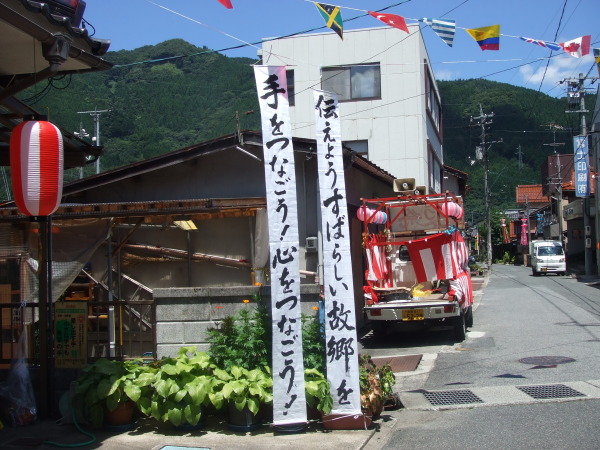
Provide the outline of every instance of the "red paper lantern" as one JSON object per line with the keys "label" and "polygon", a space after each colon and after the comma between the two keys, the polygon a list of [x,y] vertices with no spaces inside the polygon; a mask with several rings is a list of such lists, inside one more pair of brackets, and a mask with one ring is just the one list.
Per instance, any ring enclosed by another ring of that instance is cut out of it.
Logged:
{"label": "red paper lantern", "polygon": [[441,208],[443,213],[450,217],[452,217],[458,220],[458,219],[462,218],[464,214],[464,210],[461,206],[454,202],[447,202],[443,204]]}
{"label": "red paper lantern", "polygon": [[59,207],[62,195],[63,177],[63,140],[59,129],[51,123],[46,121],[30,120],[21,123],[13,130],[10,140],[10,162],[13,192],[16,205],[21,212],[29,216],[49,216]]}

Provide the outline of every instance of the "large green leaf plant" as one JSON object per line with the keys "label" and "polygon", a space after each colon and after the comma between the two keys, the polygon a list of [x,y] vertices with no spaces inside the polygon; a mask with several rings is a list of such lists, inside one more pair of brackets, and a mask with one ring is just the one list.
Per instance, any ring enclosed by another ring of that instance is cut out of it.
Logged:
{"label": "large green leaf plant", "polygon": [[197,425],[202,417],[204,407],[210,402],[209,395],[212,391],[214,382],[213,372],[214,368],[207,353],[197,352],[195,346],[181,348],[175,357],[164,358],[156,363],[157,367],[152,384],[151,395],[141,398],[138,404],[140,409],[143,413],[163,422],[170,422],[175,426],[188,425]]}
{"label": "large green leaf plant", "polygon": [[273,403],[271,371],[267,365],[262,369],[259,368],[250,370],[237,366],[233,366],[230,370],[214,369],[215,380],[215,391],[211,396],[211,401],[216,408],[220,410],[225,402],[234,404],[239,411],[243,411],[247,407],[249,411],[256,415],[261,405]]}
{"label": "large green leaf plant", "polygon": [[78,378],[75,393],[75,403],[82,406],[84,415],[94,426],[99,427],[103,424],[105,411],[114,411],[120,404],[130,401],[137,402],[143,397],[144,393],[150,391],[150,386],[154,379],[153,368],[144,364],[142,359],[126,360],[113,360],[102,358],[84,368],[82,375]]}

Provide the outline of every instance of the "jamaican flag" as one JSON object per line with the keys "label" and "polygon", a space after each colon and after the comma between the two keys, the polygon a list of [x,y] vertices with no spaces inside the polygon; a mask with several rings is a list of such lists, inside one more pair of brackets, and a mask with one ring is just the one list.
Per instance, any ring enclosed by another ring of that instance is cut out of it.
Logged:
{"label": "jamaican flag", "polygon": [[343,22],[340,9],[338,6],[331,5],[319,3],[315,3],[316,6],[326,22],[327,27],[331,28],[334,31],[343,39]]}

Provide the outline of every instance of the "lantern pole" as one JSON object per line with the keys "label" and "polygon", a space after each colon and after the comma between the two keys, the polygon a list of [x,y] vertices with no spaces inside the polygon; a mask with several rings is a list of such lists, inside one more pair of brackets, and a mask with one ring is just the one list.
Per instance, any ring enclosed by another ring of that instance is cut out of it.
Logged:
{"label": "lantern pole", "polygon": [[50,404],[49,393],[53,392],[54,360],[52,351],[53,347],[53,334],[52,287],[52,251],[51,220],[50,216],[41,216],[38,218],[39,224],[41,250],[41,265],[39,279],[39,302],[40,346],[40,367],[41,371],[40,382],[40,415],[43,417],[49,417],[49,406]]}

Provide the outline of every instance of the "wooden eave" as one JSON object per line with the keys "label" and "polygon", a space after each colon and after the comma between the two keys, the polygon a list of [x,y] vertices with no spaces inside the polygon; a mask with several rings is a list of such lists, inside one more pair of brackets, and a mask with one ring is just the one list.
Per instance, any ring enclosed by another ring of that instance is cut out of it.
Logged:
{"label": "wooden eave", "polygon": [[[133,219],[143,218],[143,223],[162,223],[178,219],[203,220],[220,218],[243,217],[254,216],[257,209],[266,208],[266,197],[253,197],[249,198],[235,198],[157,201],[114,203],[86,204],[62,204],[55,213],[51,216],[53,220],[60,220],[94,218],[114,218],[119,222],[128,222]],[[0,209],[0,222],[21,222],[33,220],[31,218],[20,213],[16,207]]]}

